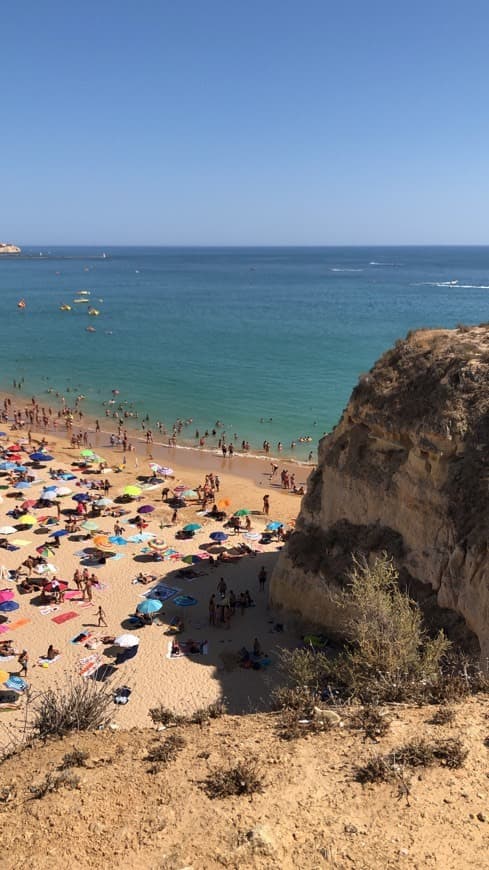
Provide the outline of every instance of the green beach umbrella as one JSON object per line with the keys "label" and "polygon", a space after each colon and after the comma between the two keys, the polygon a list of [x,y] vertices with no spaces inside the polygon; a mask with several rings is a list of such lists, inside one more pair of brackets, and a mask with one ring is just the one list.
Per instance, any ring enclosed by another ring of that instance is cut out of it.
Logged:
{"label": "green beach umbrella", "polygon": [[250,509],[242,508],[237,510],[233,515],[237,517],[250,515],[249,514],[251,513]]}
{"label": "green beach umbrella", "polygon": [[128,485],[123,489],[123,494],[134,497],[140,495],[142,491],[140,487],[135,485]]}

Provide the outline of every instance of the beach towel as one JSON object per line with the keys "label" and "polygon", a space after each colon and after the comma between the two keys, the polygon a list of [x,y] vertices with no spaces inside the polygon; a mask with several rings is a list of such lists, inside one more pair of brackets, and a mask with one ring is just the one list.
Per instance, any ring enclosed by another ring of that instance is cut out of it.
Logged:
{"label": "beach towel", "polygon": [[60,608],[56,605],[47,605],[49,606],[41,607],[38,612],[42,615],[48,615],[49,613],[56,612]]}
{"label": "beach towel", "polygon": [[83,630],[83,631],[78,634],[73,638],[71,639],[70,643],[75,644],[82,644],[92,636],[90,631]]}
{"label": "beach towel", "polygon": [[162,602],[173,597],[182,591],[181,589],[169,586],[160,582],[154,587],[141,595],[140,597],[147,598],[154,598]]}
{"label": "beach towel", "polygon": [[22,618],[8,624],[0,626],[0,630],[7,631],[16,630],[30,623],[32,621],[27,618]]}
{"label": "beach towel", "polygon": [[70,600],[82,600],[82,592],[78,590],[69,590],[64,593],[64,595],[65,599]]}
{"label": "beach towel", "polygon": [[0,656],[0,664],[2,664],[15,658],[15,656],[13,655]]}
{"label": "beach towel", "polygon": [[174,599],[174,603],[178,606],[184,607],[197,605],[198,601],[194,598],[190,596],[182,595],[183,596],[178,596]]}
{"label": "beach towel", "polygon": [[11,540],[11,543],[20,548],[31,544],[32,542],[28,540],[22,539],[16,539],[18,538]]}
{"label": "beach towel", "polygon": [[45,657],[39,657],[37,661],[40,666],[44,666],[49,665],[58,660],[61,656],[61,654],[57,654],[54,658],[50,659]]}
{"label": "beach towel", "polygon": [[53,617],[51,621],[55,622],[57,624],[61,624],[78,616],[77,612],[69,611],[68,612],[61,614],[57,616]]}
{"label": "beach towel", "polygon": [[88,656],[81,658],[79,662],[79,672],[80,676],[87,677],[91,676],[97,672],[102,663],[102,659],[100,653],[93,653]]}
{"label": "beach towel", "polygon": [[[169,641],[166,658],[171,659],[188,656],[201,655],[208,655],[208,641],[196,641],[189,640],[185,641],[179,641],[180,653],[172,654],[173,641]],[[194,649],[198,646],[198,650]]]}

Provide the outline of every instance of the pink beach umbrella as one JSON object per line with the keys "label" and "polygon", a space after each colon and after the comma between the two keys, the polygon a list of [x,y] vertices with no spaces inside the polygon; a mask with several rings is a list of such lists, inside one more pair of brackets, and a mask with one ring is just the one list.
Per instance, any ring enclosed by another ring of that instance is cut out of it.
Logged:
{"label": "pink beach umbrella", "polygon": [[0,603],[3,603],[14,599],[14,594],[12,590],[10,589],[3,589],[5,590],[0,590]]}

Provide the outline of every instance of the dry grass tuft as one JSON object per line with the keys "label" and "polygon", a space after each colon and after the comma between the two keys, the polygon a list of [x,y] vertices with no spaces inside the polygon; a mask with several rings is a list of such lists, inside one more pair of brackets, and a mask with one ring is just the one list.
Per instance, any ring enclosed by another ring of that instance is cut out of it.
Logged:
{"label": "dry grass tuft", "polygon": [[263,791],[263,776],[259,770],[257,762],[252,760],[247,760],[236,765],[230,768],[221,768],[214,771],[209,775],[204,785],[205,790],[211,799],[235,796],[251,795]]}

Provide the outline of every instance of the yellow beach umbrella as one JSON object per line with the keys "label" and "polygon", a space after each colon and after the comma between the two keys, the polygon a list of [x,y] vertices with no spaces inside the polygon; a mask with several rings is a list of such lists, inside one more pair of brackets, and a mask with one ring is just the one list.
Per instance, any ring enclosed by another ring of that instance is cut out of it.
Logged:
{"label": "yellow beach umbrella", "polygon": [[3,670],[0,670],[0,683],[4,683],[5,682],[9,679],[11,675],[7,672]]}
{"label": "yellow beach umbrella", "polygon": [[35,516],[29,514],[25,514],[20,517],[19,516],[18,522],[19,524],[28,525],[34,525],[38,522]]}
{"label": "yellow beach umbrella", "polygon": [[123,491],[124,495],[133,496],[138,496],[140,495],[142,491],[140,487],[135,485],[127,485],[124,489]]}

